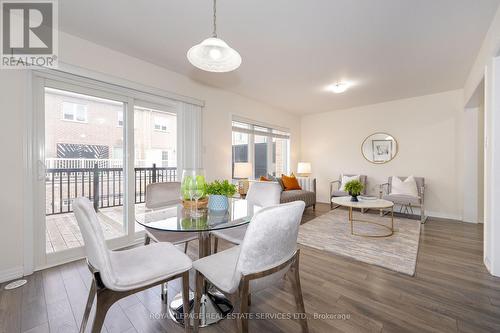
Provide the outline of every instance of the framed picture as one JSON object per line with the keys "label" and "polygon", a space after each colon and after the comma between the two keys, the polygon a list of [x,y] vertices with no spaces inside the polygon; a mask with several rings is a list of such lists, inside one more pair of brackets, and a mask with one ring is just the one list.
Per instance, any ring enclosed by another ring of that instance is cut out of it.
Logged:
{"label": "framed picture", "polygon": [[372,140],[373,160],[376,163],[381,163],[389,161],[392,159],[393,144],[393,140]]}

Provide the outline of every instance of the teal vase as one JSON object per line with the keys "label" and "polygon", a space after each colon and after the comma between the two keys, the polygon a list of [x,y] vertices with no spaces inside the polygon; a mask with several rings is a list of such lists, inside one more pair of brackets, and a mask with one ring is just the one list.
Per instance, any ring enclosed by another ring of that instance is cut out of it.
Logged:
{"label": "teal vase", "polygon": [[208,209],[214,211],[227,211],[229,207],[229,201],[227,196],[221,195],[209,195]]}

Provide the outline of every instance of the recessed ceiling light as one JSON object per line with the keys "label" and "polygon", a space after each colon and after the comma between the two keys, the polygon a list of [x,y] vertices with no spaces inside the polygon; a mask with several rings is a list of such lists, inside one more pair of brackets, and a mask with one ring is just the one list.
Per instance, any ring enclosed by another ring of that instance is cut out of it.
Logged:
{"label": "recessed ceiling light", "polygon": [[336,93],[342,93],[346,91],[351,85],[349,82],[337,82],[337,83],[327,86],[326,90]]}

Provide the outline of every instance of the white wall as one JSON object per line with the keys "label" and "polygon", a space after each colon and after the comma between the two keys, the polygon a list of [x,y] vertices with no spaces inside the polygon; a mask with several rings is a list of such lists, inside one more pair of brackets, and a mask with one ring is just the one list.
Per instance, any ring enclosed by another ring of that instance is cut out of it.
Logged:
{"label": "white wall", "polygon": [[0,196],[0,277],[11,278],[18,276],[22,273],[23,254],[22,250],[23,244],[23,200],[24,196],[23,183],[23,149],[24,116],[26,97],[26,73],[20,71],[0,70],[0,140],[2,152],[0,166],[0,172],[2,176]]}
{"label": "white wall", "polygon": [[[312,162],[313,176],[317,178],[318,200],[328,203],[329,181],[338,179],[340,173],[368,174],[368,192],[374,195],[378,194],[378,184],[386,182],[388,176],[396,175],[403,176],[424,176],[426,180],[426,199],[428,215],[458,219],[462,216],[462,146],[463,90],[456,90],[443,93],[342,110],[303,116],[301,124],[301,160]],[[374,132],[386,132],[394,136],[398,141],[399,151],[395,159],[389,163],[380,165],[371,164],[363,158],[360,147],[365,137]]]}
{"label": "white wall", "polygon": [[[237,114],[247,118],[290,129],[291,135],[291,158],[292,166],[296,166],[300,145],[300,132],[299,117],[236,94],[197,83],[189,78],[146,62],[69,35],[61,32],[59,39],[60,61],[69,64],[148,86],[206,101],[203,113],[204,168],[209,179],[231,177],[231,114]],[[21,70],[2,70],[0,74],[0,132],[3,152],[0,167],[0,174],[9,176],[3,177],[0,195],[0,219],[2,228],[0,235],[0,279],[4,276],[18,275],[23,266],[23,199],[26,194],[23,190],[23,149],[22,134],[26,125],[24,114],[28,82],[26,72]]]}

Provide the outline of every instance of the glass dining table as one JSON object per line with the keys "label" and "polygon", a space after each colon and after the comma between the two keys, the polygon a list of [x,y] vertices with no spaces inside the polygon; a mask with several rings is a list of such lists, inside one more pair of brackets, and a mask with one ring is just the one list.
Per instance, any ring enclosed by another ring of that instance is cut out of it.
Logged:
{"label": "glass dining table", "polygon": [[[153,209],[145,209],[136,211],[136,222],[144,227],[160,231],[175,233],[182,232],[197,233],[199,245],[199,259],[211,254],[210,231],[240,227],[249,223],[252,217],[260,207],[252,205],[245,199],[230,198],[228,211],[214,211],[206,209],[200,210],[203,214],[193,214],[189,208],[184,208],[180,202]],[[233,309],[231,302],[221,293],[205,284],[204,290],[202,295],[200,312],[201,320],[200,327],[211,325],[225,318]],[[183,324],[182,294],[178,293],[169,304],[169,315],[176,322]],[[193,308],[194,294],[190,294],[191,312]],[[196,314],[190,316],[191,325]]]}

